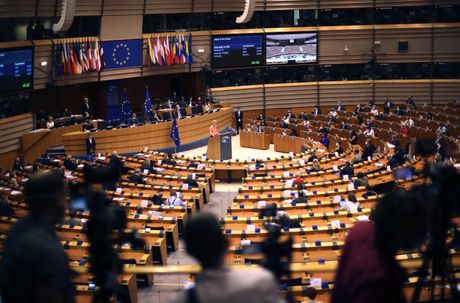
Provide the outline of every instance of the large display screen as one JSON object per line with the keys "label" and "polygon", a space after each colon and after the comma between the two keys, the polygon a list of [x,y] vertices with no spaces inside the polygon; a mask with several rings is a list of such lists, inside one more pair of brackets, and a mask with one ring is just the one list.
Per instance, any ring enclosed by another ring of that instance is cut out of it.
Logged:
{"label": "large display screen", "polygon": [[223,68],[244,67],[259,66],[263,64],[263,35],[227,35],[225,36],[213,36],[212,39],[213,61],[213,68],[216,69]]}
{"label": "large display screen", "polygon": [[3,93],[17,91],[32,89],[33,85],[33,48],[27,48],[25,49],[14,49],[4,50],[0,49],[0,93]]}
{"label": "large display screen", "polygon": [[317,33],[288,33],[284,34],[266,34],[266,65],[300,64],[311,63],[317,62]]}

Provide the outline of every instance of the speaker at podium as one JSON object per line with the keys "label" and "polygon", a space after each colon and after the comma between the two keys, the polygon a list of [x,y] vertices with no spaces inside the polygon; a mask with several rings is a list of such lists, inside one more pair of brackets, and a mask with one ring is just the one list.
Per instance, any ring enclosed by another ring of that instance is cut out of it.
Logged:
{"label": "speaker at podium", "polygon": [[209,138],[206,155],[207,158],[214,160],[228,160],[232,158],[232,132],[225,132]]}

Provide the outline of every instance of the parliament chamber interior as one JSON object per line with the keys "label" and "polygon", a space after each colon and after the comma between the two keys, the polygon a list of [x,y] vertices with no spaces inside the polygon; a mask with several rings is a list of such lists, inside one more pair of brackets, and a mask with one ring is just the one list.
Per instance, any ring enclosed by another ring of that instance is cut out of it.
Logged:
{"label": "parliament chamber interior", "polygon": [[318,302],[460,302],[460,1],[454,0],[232,0],[6,0],[0,2],[0,302],[124,302],[134,303],[197,302]]}

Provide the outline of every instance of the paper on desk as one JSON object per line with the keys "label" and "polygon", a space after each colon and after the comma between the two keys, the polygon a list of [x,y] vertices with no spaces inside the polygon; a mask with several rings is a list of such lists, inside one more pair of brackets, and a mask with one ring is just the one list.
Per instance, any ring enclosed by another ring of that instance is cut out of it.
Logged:
{"label": "paper on desk", "polygon": [[310,278],[310,287],[319,288],[323,287],[322,286],[322,279],[320,278]]}

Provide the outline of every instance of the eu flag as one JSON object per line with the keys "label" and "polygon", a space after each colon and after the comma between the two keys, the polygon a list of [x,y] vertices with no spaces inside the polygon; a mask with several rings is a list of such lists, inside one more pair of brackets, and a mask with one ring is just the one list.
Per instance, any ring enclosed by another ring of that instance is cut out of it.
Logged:
{"label": "eu flag", "polygon": [[105,68],[107,69],[122,68],[137,67],[142,65],[142,39],[136,39],[134,40],[127,40],[105,41],[102,42],[106,64]]}
{"label": "eu flag", "polygon": [[151,109],[152,111],[152,106],[150,98],[149,93],[148,87],[146,85],[146,94],[145,98],[144,109],[146,114],[149,119],[151,118],[150,113]]}
{"label": "eu flag", "polygon": [[128,121],[131,117],[131,108],[129,100],[127,94],[126,90],[124,90],[124,93],[122,105],[122,110],[121,108],[123,119],[124,121]]}
{"label": "eu flag", "polygon": [[172,126],[171,132],[170,134],[170,138],[171,138],[178,149],[180,148],[180,142],[179,131],[177,125],[176,117],[174,115]]}

